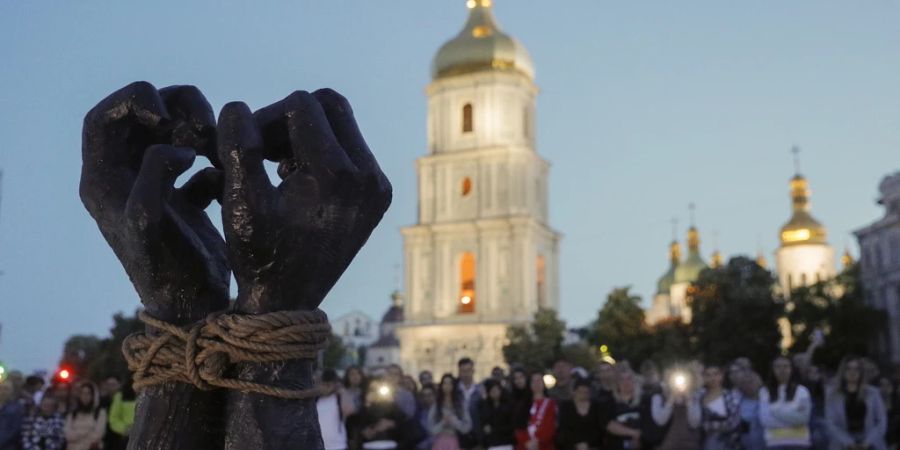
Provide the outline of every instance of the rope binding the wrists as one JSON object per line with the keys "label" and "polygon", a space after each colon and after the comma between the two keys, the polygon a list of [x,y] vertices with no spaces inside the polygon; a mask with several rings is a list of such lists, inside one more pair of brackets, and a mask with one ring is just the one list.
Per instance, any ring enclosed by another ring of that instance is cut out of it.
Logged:
{"label": "rope binding the wrists", "polygon": [[129,369],[133,372],[133,385],[136,390],[171,381],[189,383],[202,390],[221,388],[261,394],[286,399],[305,399],[320,395],[319,389],[290,389],[229,377],[228,369],[239,363],[265,363],[301,359],[316,359],[318,351],[326,347],[331,336],[331,328],[325,313],[317,309],[312,311],[282,311],[257,315],[249,315],[220,312],[210,314],[207,318],[187,327],[180,327],[153,317],[142,310],[138,316],[140,320],[160,333],[143,332],[132,334],[124,340],[122,349]]}

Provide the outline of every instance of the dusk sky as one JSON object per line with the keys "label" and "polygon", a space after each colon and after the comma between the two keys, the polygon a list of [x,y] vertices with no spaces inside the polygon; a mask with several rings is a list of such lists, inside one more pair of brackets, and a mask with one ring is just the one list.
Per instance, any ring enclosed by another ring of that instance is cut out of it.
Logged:
{"label": "dusk sky", "polygon": [[[666,270],[672,217],[680,218],[679,240],[685,237],[688,203],[695,202],[704,258],[709,259],[715,234],[725,256],[763,251],[773,263],[779,228],[789,217],[788,179],[793,175],[790,146],[801,146],[802,171],[811,182],[813,214],[829,228],[829,240],[840,253],[847,244],[856,255],[854,231],[883,214],[875,203],[879,180],[900,167],[900,2],[828,0],[689,1],[495,0],[495,12],[501,27],[526,45],[536,65],[538,150],[550,163],[550,224],[561,233],[561,315],[573,327],[592,321],[612,287],[629,285],[649,303],[658,277]],[[394,186],[394,201],[384,220],[322,305],[332,318],[357,308],[378,318],[388,306],[402,257],[399,227],[416,222],[415,159],[426,153],[426,98],[430,61],[441,44],[461,30],[467,12],[464,0],[198,1],[125,2],[0,1],[0,167],[3,173],[0,213],[0,361],[25,371],[54,368],[66,338],[73,334],[106,334],[115,311],[132,312],[140,304],[128,278],[78,199],[82,117],[99,99],[134,80],[147,80],[157,86],[195,84],[218,111],[227,101],[244,100],[255,110],[300,89],[335,88],[350,99],[364,134]],[[209,212],[218,223],[218,208]]]}

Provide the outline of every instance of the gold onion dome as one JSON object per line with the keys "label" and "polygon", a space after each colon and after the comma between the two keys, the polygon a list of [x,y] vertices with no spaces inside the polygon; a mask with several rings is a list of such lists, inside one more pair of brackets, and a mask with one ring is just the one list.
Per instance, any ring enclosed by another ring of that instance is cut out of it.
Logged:
{"label": "gold onion dome", "polygon": [[758,251],[756,258],[756,264],[762,268],[767,269],[768,267],[768,262],[763,252],[762,251]]}
{"label": "gold onion dome", "polygon": [[853,265],[855,261],[848,248],[845,248],[844,252],[841,258],[842,266],[842,267],[846,269]]}
{"label": "gold onion dome", "polygon": [[532,60],[524,46],[515,39],[501,31],[494,18],[491,7],[492,0],[468,0],[469,17],[462,31],[455,37],[444,44],[439,50],[432,63],[432,78],[436,79],[463,74],[490,70],[516,72],[522,73],[530,79],[534,78],[534,68]]}
{"label": "gold onion dome", "polygon": [[699,233],[695,226],[691,226],[688,232],[688,255],[686,259],[678,265],[675,271],[675,283],[690,282],[696,281],[699,276],[700,272],[708,267],[701,257],[699,248],[700,242]]}
{"label": "gold onion dome", "polygon": [[810,191],[807,180],[801,175],[797,174],[791,179],[790,184],[793,214],[789,221],[781,229],[780,239],[783,246],[810,244],[826,244],[827,232],[825,227],[810,215]]}
{"label": "gold onion dome", "polygon": [[715,250],[712,254],[711,256],[710,267],[715,268],[719,268],[723,266],[723,257],[721,253],[717,250]]}
{"label": "gold onion dome", "polygon": [[670,245],[669,253],[670,267],[657,282],[657,294],[669,294],[671,287],[675,280],[675,271],[681,259],[681,249],[680,245],[677,241],[673,240]]}

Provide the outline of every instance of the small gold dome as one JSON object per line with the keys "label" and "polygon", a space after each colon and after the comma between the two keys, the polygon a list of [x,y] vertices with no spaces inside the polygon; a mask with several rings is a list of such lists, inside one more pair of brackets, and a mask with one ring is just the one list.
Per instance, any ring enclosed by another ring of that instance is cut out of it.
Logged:
{"label": "small gold dome", "polygon": [[457,36],[443,44],[434,59],[432,66],[432,78],[437,79],[469,73],[489,70],[519,72],[532,80],[534,76],[534,68],[532,60],[524,46],[515,39],[501,31],[494,18],[491,7],[491,0],[468,0],[469,16],[464,28]]}
{"label": "small gold dome", "polygon": [[848,248],[845,248],[844,252],[841,258],[842,266],[845,270],[851,266],[855,263],[855,261],[853,257]]}
{"label": "small gold dome", "polygon": [[687,239],[688,245],[688,254],[685,260],[678,265],[674,273],[675,279],[675,283],[689,282],[693,282],[697,280],[700,273],[708,267],[701,257],[699,248],[700,246],[700,238],[698,230],[695,226],[691,226],[688,231],[688,235]]}
{"label": "small gold dome", "polygon": [[723,257],[721,253],[717,250],[716,250],[712,253],[711,257],[710,266],[712,268],[719,268],[723,266]]}
{"label": "small gold dome", "polygon": [[797,173],[790,181],[791,194],[793,209],[793,214],[791,218],[781,229],[780,239],[783,246],[809,244],[827,244],[827,231],[825,227],[810,215],[810,191],[807,180]]}
{"label": "small gold dome", "polygon": [[760,249],[757,254],[756,259],[756,263],[761,267],[765,269],[768,269],[768,263],[767,259],[762,251]]}

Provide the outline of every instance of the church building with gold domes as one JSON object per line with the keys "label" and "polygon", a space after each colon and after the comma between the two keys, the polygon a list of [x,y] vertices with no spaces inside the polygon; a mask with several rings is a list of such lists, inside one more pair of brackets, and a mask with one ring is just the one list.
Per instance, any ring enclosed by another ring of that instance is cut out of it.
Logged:
{"label": "church building with gold domes", "polygon": [[[686,258],[682,260],[680,243],[676,240],[671,241],[669,253],[670,267],[659,279],[651,308],[647,311],[646,318],[648,323],[653,324],[664,320],[676,318],[689,323],[691,319],[691,309],[687,302],[688,290],[691,284],[696,281],[702,271],[709,267],[702,257],[700,251],[700,235],[696,226],[692,224],[687,233],[688,254]],[[714,264],[721,263],[717,252],[712,255]]]}
{"label": "church building with gold domes", "polygon": [[[792,214],[787,223],[782,226],[779,236],[780,246],[775,253],[777,288],[787,299],[792,290],[836,277],[835,250],[827,243],[827,229],[811,215],[810,192],[808,180],[797,171],[789,182]],[[698,229],[692,225],[688,232],[687,240],[689,251],[687,258],[682,261],[680,244],[675,240],[671,241],[669,253],[670,268],[660,277],[651,307],[646,312],[646,323],[654,324],[664,320],[678,319],[688,323],[691,319],[691,310],[688,304],[688,288],[698,277],[701,271],[708,267],[701,257],[699,250],[700,241]],[[722,256],[717,251],[712,254],[711,268],[722,265]],[[766,267],[765,257],[760,253],[756,260],[761,266]],[[848,253],[842,259],[845,266],[853,262]]]}
{"label": "church building with gold domes", "polygon": [[427,155],[415,161],[418,178],[418,223],[403,228],[405,289],[404,322],[396,327],[402,365],[408,371],[430,370],[440,373],[454,371],[460,357],[473,358],[480,373],[503,363],[502,351],[508,326],[529,322],[538,308],[559,308],[558,265],[559,234],[549,226],[547,193],[549,165],[535,150],[535,102],[537,91],[532,60],[523,45],[500,29],[494,17],[490,0],[468,0],[468,18],[462,30],[440,48],[432,63],[432,80],[428,87]]}
{"label": "church building with gold domes", "polygon": [[798,171],[790,181],[790,191],[792,207],[792,215],[788,222],[781,228],[780,237],[781,244],[776,253],[776,267],[779,284],[784,297],[789,297],[792,289],[811,285],[834,277],[836,273],[834,248],[827,243],[827,229],[811,215],[810,190],[808,181]]}

